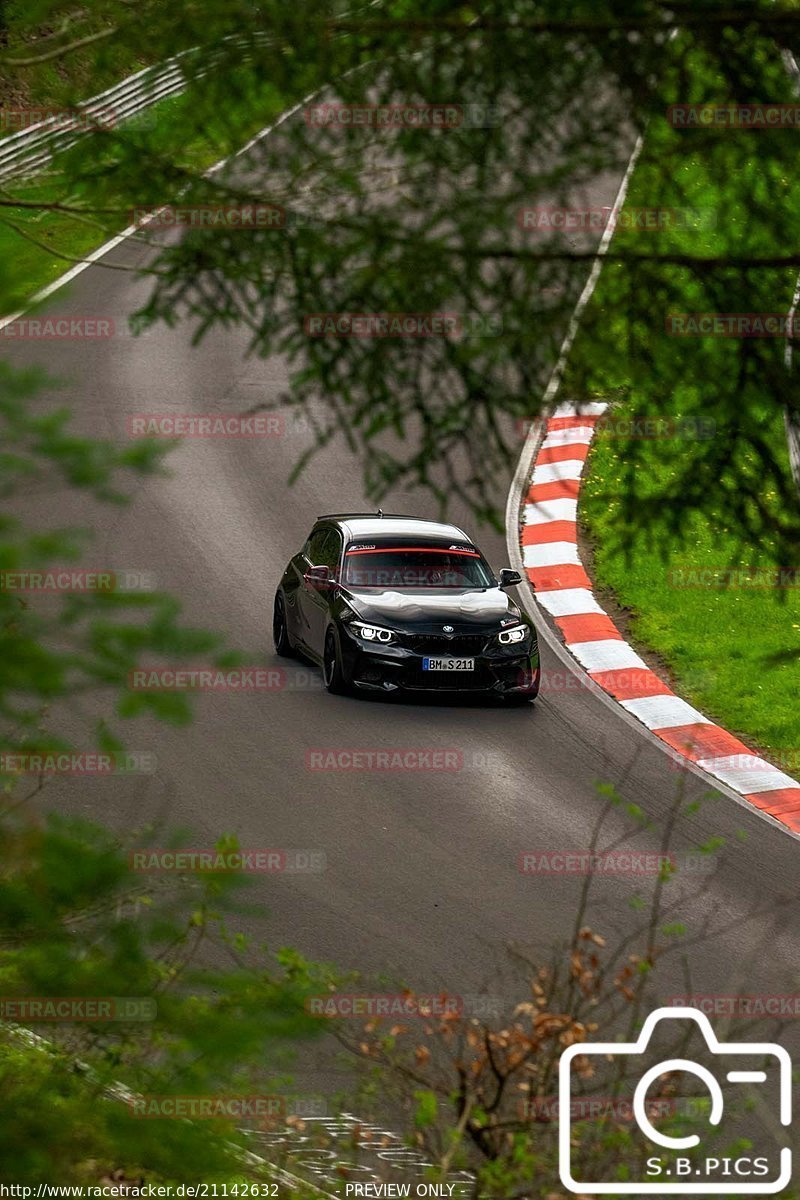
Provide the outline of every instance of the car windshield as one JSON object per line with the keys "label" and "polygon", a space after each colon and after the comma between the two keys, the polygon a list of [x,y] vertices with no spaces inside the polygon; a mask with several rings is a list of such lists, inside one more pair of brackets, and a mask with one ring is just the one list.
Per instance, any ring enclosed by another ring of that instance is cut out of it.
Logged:
{"label": "car windshield", "polygon": [[349,547],[345,555],[344,584],[355,587],[384,588],[485,588],[494,586],[495,582],[480,554],[474,549],[466,547],[356,544]]}

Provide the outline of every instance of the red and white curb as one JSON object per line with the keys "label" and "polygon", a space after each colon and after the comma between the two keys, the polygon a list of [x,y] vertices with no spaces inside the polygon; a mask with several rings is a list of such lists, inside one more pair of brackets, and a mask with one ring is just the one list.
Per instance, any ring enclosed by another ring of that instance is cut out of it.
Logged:
{"label": "red and white curb", "polygon": [[544,432],[522,500],[521,553],[526,575],[534,586],[536,601],[560,631],[567,649],[593,681],[672,750],[795,833],[800,833],[800,784],[676,695],[634,651],[592,594],[592,586],[579,557],[577,539],[577,508],[581,478],[597,422],[607,406],[597,402],[578,406],[561,404],[545,422]]}

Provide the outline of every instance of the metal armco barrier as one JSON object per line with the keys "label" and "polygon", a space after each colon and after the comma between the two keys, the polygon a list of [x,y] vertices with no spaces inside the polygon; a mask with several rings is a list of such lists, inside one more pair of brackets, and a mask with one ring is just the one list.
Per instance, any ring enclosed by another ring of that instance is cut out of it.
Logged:
{"label": "metal armco barrier", "polygon": [[[76,107],[73,113],[85,118],[87,129],[66,125],[57,115],[0,139],[0,182],[11,178],[28,176],[46,168],[54,153],[68,148],[94,128],[99,128],[108,123],[109,114],[113,115],[114,124],[127,120],[167,97],[178,94],[185,89],[188,82],[180,61],[197,52],[189,49],[161,64],[145,68]],[[267,34],[262,33],[254,35],[253,42],[267,41]]]}

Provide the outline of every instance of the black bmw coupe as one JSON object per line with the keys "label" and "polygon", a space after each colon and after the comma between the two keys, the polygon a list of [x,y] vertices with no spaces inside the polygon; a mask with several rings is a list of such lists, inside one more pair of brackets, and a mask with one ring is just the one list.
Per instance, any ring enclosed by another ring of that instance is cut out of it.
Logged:
{"label": "black bmw coupe", "polygon": [[405,691],[485,693],[508,702],[533,701],[539,689],[539,654],[535,629],[529,617],[515,605],[503,589],[522,582],[516,570],[503,569],[497,578],[472,540],[457,526],[381,512],[377,514],[332,514],[319,517],[303,547],[288,563],[275,595],[273,629],[276,652],[284,656],[303,655],[322,667],[327,691],[340,694],[360,690],[387,694]]}

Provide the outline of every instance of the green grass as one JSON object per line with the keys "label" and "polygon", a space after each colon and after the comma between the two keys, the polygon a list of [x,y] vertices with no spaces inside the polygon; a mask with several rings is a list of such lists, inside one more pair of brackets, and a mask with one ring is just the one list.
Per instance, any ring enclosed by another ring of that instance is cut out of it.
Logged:
{"label": "green grass", "polygon": [[[595,545],[594,575],[601,588],[609,589],[620,603],[631,610],[629,629],[633,642],[658,653],[671,670],[676,691],[752,746],[780,754],[795,751],[798,757],[786,759],[787,768],[800,772],[797,706],[800,651],[800,590],[676,587],[671,572],[682,568],[712,570],[743,561],[737,542],[720,526],[711,526],[701,517],[688,521],[680,536],[669,535],[664,559],[647,545],[647,529],[634,534],[630,556],[619,547],[614,536],[619,507],[612,493],[622,486],[624,445],[601,436],[591,456],[589,473],[582,490],[580,516]],[[645,448],[640,491],[642,495],[669,466],[660,456],[661,445],[655,442]],[[772,434],[776,451],[781,451],[782,423],[776,419]]]}
{"label": "green grass", "polygon": [[[116,185],[113,172],[104,183],[99,205],[96,174],[84,185],[74,172],[75,155],[84,152],[82,146],[55,160],[53,173],[35,180],[6,185],[6,194],[18,201],[45,206],[56,202],[88,210],[82,215],[12,206],[0,208],[0,289],[3,311],[9,314],[24,305],[29,298],[130,223],[130,208],[143,202],[141,193],[131,194],[131,170],[120,173],[121,182]],[[196,98],[185,95],[167,98],[125,125],[122,135],[144,137],[145,154],[161,156],[182,170],[200,172],[237,150],[285,107],[285,101],[270,85],[262,85],[256,94],[242,95],[222,114],[200,121],[195,110]],[[131,155],[130,147],[113,143],[98,154],[91,165],[109,167],[121,154]],[[144,197],[148,204],[166,203],[176,197],[161,195]],[[91,212],[92,207],[101,207],[103,212]]]}
{"label": "green grass", "polygon": [[[670,295],[670,311],[709,311],[703,279],[678,267],[669,271],[669,285],[645,312],[630,303],[630,282],[618,264],[606,264],[573,352],[586,363],[595,360],[583,378],[582,393],[612,400],[607,420],[633,412],[679,419],[704,409],[716,424],[719,476],[691,513],[679,506],[679,490],[691,485],[685,462],[698,448],[683,437],[632,440],[600,431],[590,453],[580,499],[579,522],[593,549],[593,573],[600,593],[629,611],[623,620],[632,643],[659,656],[676,691],[753,747],[763,750],[791,773],[800,773],[800,734],[797,711],[800,686],[800,578],[795,588],[679,587],[672,572],[686,567],[721,573],[728,567],[790,566],[769,535],[743,542],[736,520],[736,498],[743,479],[759,480],[763,464],[736,439],[736,421],[748,419],[775,460],[777,481],[762,489],[768,527],[777,528],[785,515],[786,495],[794,499],[781,407],[763,389],[759,399],[757,374],[748,384],[748,416],[738,414],[732,400],[744,385],[736,372],[741,345],[726,339],[667,339],[663,333],[664,295]],[[792,243],[789,223],[800,198],[792,138],[752,132],[676,142],[681,135],[655,120],[631,183],[626,205],[691,206],[716,214],[714,228],[671,230],[661,234],[617,232],[610,250],[664,248],[692,254],[786,253]],[[711,311],[787,311],[793,294],[794,272],[783,269],[752,283],[749,303],[712,306]],[[675,502],[654,506],[651,497],[675,484]],[[783,347],[776,340],[766,351],[779,362]]]}

